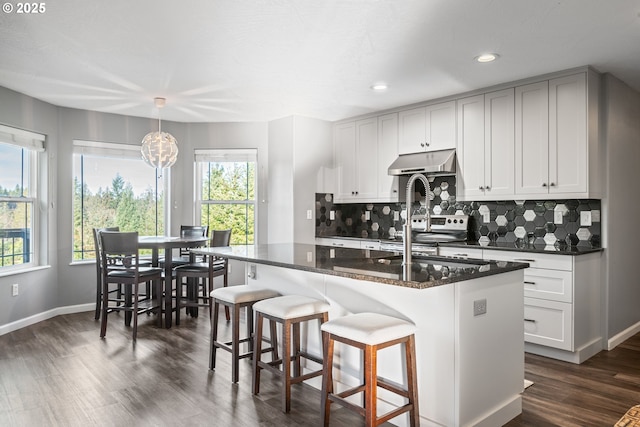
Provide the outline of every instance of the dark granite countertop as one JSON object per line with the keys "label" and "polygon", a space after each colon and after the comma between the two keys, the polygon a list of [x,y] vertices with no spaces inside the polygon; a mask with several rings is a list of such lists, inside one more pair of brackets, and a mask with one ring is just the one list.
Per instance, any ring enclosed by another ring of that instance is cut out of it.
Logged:
{"label": "dark granite countertop", "polygon": [[215,247],[191,249],[196,254],[211,254],[231,259],[338,276],[419,289],[423,289],[526,268],[528,263],[486,261],[480,260],[463,260],[447,257],[429,257],[419,258],[414,255],[411,274],[407,281],[403,278],[402,255],[394,252],[344,248],[335,248],[324,246],[292,243],[294,244],[276,244],[249,246]]}
{"label": "dark granite countertop", "polygon": [[482,243],[476,241],[466,242],[452,242],[438,244],[444,247],[460,247],[497,250],[536,253],[545,253],[563,255],[579,255],[602,251],[605,249],[591,246],[589,245],[581,246],[559,245],[544,245],[522,244],[516,242],[512,243],[498,243],[496,242]]}
{"label": "dark granite countertop", "polygon": [[[572,246],[564,244],[562,245],[537,245],[517,242],[509,243],[503,243],[491,242],[483,243],[476,241],[467,241],[463,242],[451,242],[439,243],[436,245],[447,247],[459,247],[511,251],[537,253],[543,253],[563,255],[579,255],[602,251],[604,248],[587,245]],[[316,236],[323,238],[347,239],[369,241],[377,241],[382,243],[389,242],[402,242],[402,239],[382,239],[336,236]]]}

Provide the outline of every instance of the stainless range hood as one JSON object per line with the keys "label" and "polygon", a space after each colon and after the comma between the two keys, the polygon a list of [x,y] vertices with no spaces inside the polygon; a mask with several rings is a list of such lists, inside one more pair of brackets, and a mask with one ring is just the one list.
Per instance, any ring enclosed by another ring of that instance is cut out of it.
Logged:
{"label": "stainless range hood", "polygon": [[407,154],[400,155],[388,168],[388,175],[408,175],[416,173],[422,173],[426,174],[437,173],[455,173],[456,169],[455,164],[455,149]]}

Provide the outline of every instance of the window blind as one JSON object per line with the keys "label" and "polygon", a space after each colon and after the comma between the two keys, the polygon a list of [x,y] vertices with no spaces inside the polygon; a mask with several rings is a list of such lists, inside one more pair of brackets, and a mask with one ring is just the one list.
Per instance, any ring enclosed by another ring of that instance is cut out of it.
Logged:
{"label": "window blind", "polygon": [[131,159],[142,159],[142,157],[139,145],[135,145],[115,143],[99,142],[95,141],[73,140],[73,150],[74,154],[97,155],[97,156],[114,158]]}
{"label": "window blind", "polygon": [[19,146],[28,149],[40,152],[45,151],[44,142],[46,138],[45,135],[40,134],[3,125],[0,125],[0,142]]}
{"label": "window blind", "polygon": [[257,162],[257,149],[197,149],[194,151],[195,161],[198,162]]}

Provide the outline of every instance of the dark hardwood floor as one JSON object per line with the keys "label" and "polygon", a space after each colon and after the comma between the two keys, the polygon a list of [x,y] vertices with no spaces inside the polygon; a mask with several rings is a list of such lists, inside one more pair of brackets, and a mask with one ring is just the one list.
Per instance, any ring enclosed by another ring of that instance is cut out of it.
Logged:
{"label": "dark hardwood floor", "polygon": [[[61,316],[0,336],[0,426],[84,426],[89,425],[184,426],[314,426],[319,424],[319,391],[309,386],[295,386],[292,395],[292,411],[287,416],[280,411],[279,381],[264,373],[260,396],[252,396],[249,361],[242,361],[239,384],[233,386],[230,381],[230,354],[220,351],[215,373],[208,370],[209,332],[208,316],[183,318],[181,326],[166,330],[155,328],[153,317],[141,316],[137,344],[132,344],[129,329],[124,327],[118,316],[111,316],[106,340],[99,339],[99,322],[94,321],[91,312]],[[530,355],[526,355],[526,376],[535,383],[524,392],[523,414],[510,422],[507,426],[611,426],[632,406],[640,403],[640,333],[610,352],[603,352],[581,365],[570,364]],[[363,426],[359,416],[333,405],[332,426]],[[221,319],[221,331],[228,331],[228,325]]]}

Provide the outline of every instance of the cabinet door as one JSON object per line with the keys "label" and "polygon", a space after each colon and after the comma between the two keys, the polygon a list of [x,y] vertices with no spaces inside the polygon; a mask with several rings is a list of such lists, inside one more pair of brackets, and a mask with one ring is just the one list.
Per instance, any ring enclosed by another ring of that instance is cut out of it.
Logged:
{"label": "cabinet door", "polygon": [[340,123],[334,127],[334,156],[335,162],[334,167],[337,180],[337,192],[335,196],[336,200],[347,200],[354,197],[356,188],[356,127],[355,122]]}
{"label": "cabinet door", "polygon": [[546,81],[515,88],[515,194],[548,194],[549,176],[549,115],[548,82]]}
{"label": "cabinet door", "polygon": [[489,198],[514,194],[514,88],[484,94],[485,110],[485,153],[484,158],[485,166],[485,196]]}
{"label": "cabinet door", "polygon": [[399,154],[407,154],[425,151],[426,127],[426,109],[423,107],[414,109],[402,111],[398,113],[399,127],[399,135],[398,148]]}
{"label": "cabinet door", "polygon": [[378,184],[378,133],[377,117],[356,121],[356,146],[354,166],[356,171],[356,180],[355,194],[356,198],[366,200],[371,200],[377,198]]}
{"label": "cabinet door", "polygon": [[456,106],[455,101],[426,106],[425,108],[426,122],[426,138],[425,143],[427,151],[432,151],[446,149],[452,149],[456,147]]}
{"label": "cabinet door", "polygon": [[388,175],[388,169],[390,165],[398,156],[398,113],[394,113],[378,117],[378,198],[382,201],[388,201],[397,202],[399,199],[399,177]]}
{"label": "cabinet door", "polygon": [[549,193],[587,193],[587,151],[588,147],[587,134],[586,73],[555,79],[549,81],[549,106],[550,110],[549,129]]}
{"label": "cabinet door", "polygon": [[465,199],[484,198],[484,179],[485,175],[484,168],[484,95],[479,95],[457,100],[457,124],[458,128],[457,137],[457,148],[458,162],[460,167],[457,177],[457,185],[460,195]]}

